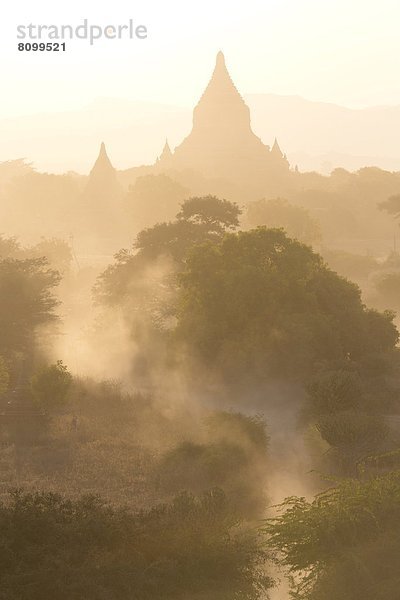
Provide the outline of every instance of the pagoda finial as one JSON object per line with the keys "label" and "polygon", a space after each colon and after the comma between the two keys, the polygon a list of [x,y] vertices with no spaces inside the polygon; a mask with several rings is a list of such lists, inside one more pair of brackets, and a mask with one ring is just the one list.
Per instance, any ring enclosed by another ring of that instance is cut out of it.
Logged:
{"label": "pagoda finial", "polygon": [[274,154],[280,157],[283,157],[283,154],[281,150],[276,137],[275,138],[274,143],[271,152]]}
{"label": "pagoda finial", "polygon": [[160,154],[159,161],[164,161],[169,160],[172,156],[172,154],[168,141],[167,137],[165,143],[161,156]]}
{"label": "pagoda finial", "polygon": [[216,66],[221,66],[225,67],[225,59],[224,55],[222,51],[220,51],[217,53],[216,62]]}
{"label": "pagoda finial", "polygon": [[101,142],[100,149],[98,156],[94,165],[92,169],[91,174],[101,171],[106,170],[115,171],[108,156],[104,142]]}
{"label": "pagoda finial", "polygon": [[102,140],[99,153],[99,157],[107,157],[107,153],[105,145],[105,144]]}

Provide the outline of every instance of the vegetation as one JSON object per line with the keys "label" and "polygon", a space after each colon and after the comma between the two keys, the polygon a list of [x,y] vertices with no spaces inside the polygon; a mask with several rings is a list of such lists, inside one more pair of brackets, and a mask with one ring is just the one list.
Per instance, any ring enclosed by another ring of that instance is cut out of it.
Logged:
{"label": "vegetation", "polygon": [[130,186],[125,198],[126,211],[129,218],[140,230],[151,226],[158,222],[168,221],[173,218],[181,202],[188,196],[188,191],[186,187],[164,174],[157,175],[146,175],[138,177],[134,184]]}
{"label": "vegetation", "polygon": [[[166,223],[160,223],[139,233],[134,244],[132,253],[126,250],[122,250],[116,255],[114,264],[109,266],[100,276],[94,291],[96,299],[101,303],[110,305],[123,304],[127,297],[133,295],[136,301],[135,287],[137,280],[142,281],[145,276],[149,280],[149,266],[158,260],[162,267],[154,270],[160,274],[157,296],[160,294],[160,288],[172,283],[170,279],[170,269],[176,272],[176,268],[181,266],[189,251],[194,245],[209,241],[214,241],[222,238],[226,231],[234,229],[238,226],[238,221],[240,210],[235,204],[210,196],[198,198],[191,198],[183,203],[175,221]],[[169,270],[165,268],[165,259],[169,259]],[[167,282],[163,276],[166,271]],[[139,285],[141,292],[144,287]],[[150,293],[154,294],[154,287]]]}
{"label": "vegetation", "polygon": [[220,242],[194,247],[186,262],[186,267],[180,278],[182,288],[177,334],[209,364],[217,365],[221,373],[231,380],[239,378],[247,383],[250,378],[265,380],[272,377],[307,378],[312,374],[318,362],[350,359],[357,362],[377,353],[393,353],[398,337],[391,313],[381,313],[368,309],[363,305],[359,288],[330,270],[310,248],[286,236],[282,231],[259,228],[252,231],[226,235]]}
{"label": "vegetation", "polygon": [[[346,220],[345,190],[363,200],[362,210],[353,206],[354,227],[360,232],[377,201],[398,185],[396,178],[371,169],[355,174],[337,171],[328,180],[312,174],[302,176],[305,188],[288,193],[289,201],[278,199],[251,203],[247,215],[249,224],[282,226],[239,231],[241,210],[237,204],[211,195],[186,197],[185,186],[166,175],[139,178],[124,200],[127,213],[151,198],[156,205],[163,201],[167,219],[137,233],[132,249],[118,252],[112,265],[93,267],[93,277],[103,269],[94,288],[96,318],[91,322],[76,317],[90,283],[75,274],[70,245],[52,236],[24,248],[16,238],[0,237],[0,454],[1,598],[13,600],[57,598],[124,599],[132,594],[140,600],[263,598],[273,583],[269,576],[271,559],[291,572],[293,599],[397,600],[399,563],[398,524],[400,445],[400,367],[395,313],[366,307],[359,287],[341,275],[353,275],[362,286],[375,282],[374,292],[395,308],[398,258],[394,252],[386,261],[341,250],[324,249],[324,259],[306,244],[328,239],[329,220]],[[311,470],[316,498],[289,497],[259,533],[256,524],[273,510],[267,507],[291,477],[303,480]],[[72,376],[58,353],[63,347],[109,379]],[[58,188],[58,176],[42,177],[28,171],[25,175],[36,192]],[[60,312],[74,337],[54,348],[52,335]],[[70,175],[63,182],[72,195],[82,183]],[[115,170],[109,165],[115,186],[119,186]],[[26,191],[27,182],[9,184]],[[110,379],[117,370],[123,381]],[[21,489],[8,495],[17,482]]]}
{"label": "vegetation", "polygon": [[255,534],[242,531],[236,517],[230,513],[222,493],[216,489],[197,499],[187,493],[176,497],[171,505],[160,505],[136,514],[123,509],[104,505],[97,497],[83,497],[75,502],[53,493],[30,494],[15,491],[8,502],[0,505],[0,523],[2,538],[0,577],[2,582],[0,597],[8,600],[97,599],[101,597],[122,599],[134,595],[139,598],[183,598],[190,596],[201,598],[214,597],[222,600],[237,596],[256,599],[271,584],[263,569],[265,555]]}
{"label": "vegetation", "polygon": [[399,442],[398,437],[388,424],[386,416],[392,413],[397,414],[400,408],[398,382],[391,388],[385,376],[374,376],[370,373],[364,373],[348,360],[339,370],[320,371],[308,385],[308,396],[306,407],[309,419],[329,448],[322,465],[325,471],[332,469],[338,475],[356,476],[364,459],[397,449]]}
{"label": "vegetation", "polygon": [[38,327],[53,322],[56,318],[55,310],[58,305],[58,301],[53,294],[53,289],[60,283],[60,276],[58,272],[50,268],[46,258],[35,258],[31,259],[4,259],[0,261],[0,328],[2,333],[0,341],[0,354],[7,357],[16,352],[25,352],[31,349],[34,342],[34,336]]}
{"label": "vegetation", "polygon": [[302,242],[310,244],[320,241],[321,235],[320,228],[317,222],[312,218],[307,210],[300,206],[294,206],[284,199],[278,198],[266,201],[262,200],[250,203],[248,207],[247,217],[250,227],[265,226],[269,228],[283,228],[289,236],[297,239]]}
{"label": "vegetation", "polygon": [[34,374],[31,381],[31,388],[35,402],[43,409],[47,411],[53,411],[63,406],[66,402],[67,394],[72,382],[72,376],[68,371],[67,367],[60,359],[56,364],[44,367]]}
{"label": "vegetation", "polygon": [[261,518],[266,508],[265,488],[267,487],[267,458],[268,440],[263,420],[259,417],[248,417],[239,413],[229,413],[217,411],[208,416],[206,420],[206,435],[202,441],[186,441],[177,445],[163,455],[157,466],[156,472],[160,487],[168,492],[187,490],[197,494],[217,486],[223,489],[234,512],[245,519]]}
{"label": "vegetation", "polygon": [[6,392],[8,387],[9,381],[9,374],[5,361],[3,357],[0,357],[0,396]]}
{"label": "vegetation", "polygon": [[377,280],[375,286],[378,292],[384,300],[384,302],[396,309],[400,308],[400,273],[396,272],[390,273],[385,273],[380,276]]}
{"label": "vegetation", "polygon": [[287,567],[293,576],[293,598],[312,600],[336,600],[340,598],[347,600],[394,600],[398,599],[400,563],[399,531],[400,525],[400,475],[398,471],[365,481],[347,480],[319,495],[309,503],[303,498],[289,498],[281,507],[281,514],[267,522],[264,530],[268,536],[268,547],[279,562]]}
{"label": "vegetation", "polygon": [[388,212],[389,214],[394,215],[395,218],[398,219],[400,215],[400,194],[396,194],[391,196],[386,200],[382,202],[379,204],[379,208]]}

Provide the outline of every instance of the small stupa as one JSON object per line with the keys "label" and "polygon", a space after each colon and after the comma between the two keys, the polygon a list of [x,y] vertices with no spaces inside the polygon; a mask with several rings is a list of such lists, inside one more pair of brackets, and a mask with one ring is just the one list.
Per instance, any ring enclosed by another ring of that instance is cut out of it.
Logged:
{"label": "small stupa", "polygon": [[111,162],[108,156],[104,142],[102,142],[100,148],[99,154],[89,175],[88,183],[86,189],[86,193],[99,193],[103,195],[117,186],[117,176],[116,171]]}
{"label": "small stupa", "polygon": [[170,148],[168,141],[168,139],[167,138],[163,149],[163,150],[161,154],[157,160],[157,164],[160,166],[167,168],[171,166],[172,166],[172,159],[173,155]]}

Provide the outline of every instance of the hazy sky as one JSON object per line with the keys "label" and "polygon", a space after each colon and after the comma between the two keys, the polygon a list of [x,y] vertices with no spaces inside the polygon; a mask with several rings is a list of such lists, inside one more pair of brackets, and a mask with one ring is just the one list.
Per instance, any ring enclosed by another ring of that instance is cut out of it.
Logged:
{"label": "hazy sky", "polygon": [[[0,100],[0,118],[16,115],[81,107],[100,95],[191,106],[197,101],[209,77],[217,50],[221,48],[225,53],[229,69],[238,88],[244,93],[268,93],[300,95],[309,99],[333,102],[355,107],[382,104],[400,104],[400,0],[219,0],[195,2],[180,0],[112,1],[101,6],[96,2],[70,0],[64,3],[45,0],[21,0],[17,2],[4,2],[0,30],[2,81]],[[16,25],[39,24],[62,24],[79,25],[85,17],[94,25],[125,24],[131,17],[135,23],[148,25],[148,40],[102,40],[92,46],[81,40],[67,41],[67,51],[63,53],[17,52]]]}

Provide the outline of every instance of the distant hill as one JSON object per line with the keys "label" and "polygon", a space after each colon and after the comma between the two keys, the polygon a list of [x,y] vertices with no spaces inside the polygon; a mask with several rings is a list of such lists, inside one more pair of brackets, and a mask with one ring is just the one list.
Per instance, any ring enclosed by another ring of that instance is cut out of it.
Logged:
{"label": "distant hill", "polygon": [[[192,108],[177,107],[154,103],[108,98],[100,98],[80,110],[59,113],[39,114],[0,120],[0,161],[25,157],[40,170],[54,172],[74,170],[83,173],[88,172],[97,156],[100,142],[105,140],[112,163],[119,169],[153,162],[160,153],[167,136],[172,148],[180,143],[191,129]],[[332,104],[309,101],[299,97],[268,94],[254,94],[244,96],[251,110],[253,131],[266,143],[271,145],[276,135],[282,149],[286,152],[292,165],[298,164],[300,170],[317,170],[326,173],[340,165],[352,171],[364,166],[374,165],[390,170],[400,170],[400,106],[371,108],[354,110]]]}
{"label": "distant hill", "polygon": [[328,103],[314,102],[295,96],[280,96],[269,94],[255,94],[246,96],[246,100],[251,109],[253,128],[265,141],[271,140],[271,135],[277,135],[281,148],[286,151],[292,164],[298,164],[301,170],[317,170],[326,172],[337,166],[342,166],[352,171],[365,166],[377,166],[390,170],[400,171],[400,106],[386,107],[375,107],[355,110]]}

